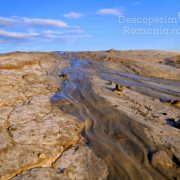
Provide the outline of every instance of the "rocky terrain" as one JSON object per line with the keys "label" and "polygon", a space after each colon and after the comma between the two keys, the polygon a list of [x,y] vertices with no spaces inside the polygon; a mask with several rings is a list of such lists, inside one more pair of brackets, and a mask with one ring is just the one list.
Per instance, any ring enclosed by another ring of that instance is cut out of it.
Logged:
{"label": "rocky terrain", "polygon": [[180,87],[180,57],[179,53],[173,52],[151,51],[117,51],[112,49],[108,51],[69,53],[24,53],[18,52],[0,55],[0,180],[13,179],[23,180],[60,179],[131,179],[180,179]]}

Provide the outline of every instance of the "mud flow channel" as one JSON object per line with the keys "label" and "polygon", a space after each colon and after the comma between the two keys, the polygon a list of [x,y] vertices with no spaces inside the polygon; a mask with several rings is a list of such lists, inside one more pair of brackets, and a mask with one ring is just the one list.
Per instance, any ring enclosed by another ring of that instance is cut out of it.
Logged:
{"label": "mud flow channel", "polygon": [[[51,98],[51,102],[57,102],[60,109],[86,122],[86,125],[83,134],[87,141],[88,146],[94,151],[97,156],[104,160],[109,169],[109,175],[108,179],[135,179],[139,180],[143,179],[169,179],[172,174],[167,172],[163,169],[158,170],[153,167],[150,162],[150,152],[157,148],[145,135],[142,131],[146,126],[130,118],[122,112],[116,109],[102,97],[96,94],[93,90],[91,80],[93,76],[98,76],[104,80],[116,82],[133,89],[141,93],[146,94],[154,98],[158,98],[163,101],[174,100],[180,98],[180,92],[171,90],[171,86],[173,86],[177,89],[180,88],[180,83],[168,80],[164,80],[153,78],[144,77],[126,73],[120,73],[104,67],[102,63],[89,60],[82,60],[74,58],[68,58],[71,62],[71,66],[63,70],[63,74],[68,74],[68,79],[64,82],[61,90]],[[173,170],[173,175],[176,177],[178,170]],[[164,87],[160,85],[164,83]]]}

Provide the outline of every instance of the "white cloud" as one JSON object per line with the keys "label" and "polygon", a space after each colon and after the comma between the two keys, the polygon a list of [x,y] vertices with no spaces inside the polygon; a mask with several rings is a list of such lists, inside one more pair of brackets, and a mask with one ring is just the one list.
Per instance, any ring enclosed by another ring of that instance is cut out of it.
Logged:
{"label": "white cloud", "polygon": [[85,33],[83,33],[83,30],[81,33],[77,31],[70,31],[68,30],[63,32],[55,31],[47,30],[49,31],[44,31],[43,34],[43,36],[52,40],[54,39],[55,40],[73,41],[78,39],[91,38],[91,36]]}
{"label": "white cloud", "polygon": [[32,25],[47,26],[51,26],[64,28],[65,27],[69,27],[67,23],[63,21],[55,19],[47,19],[37,18],[33,18],[23,17],[25,18],[19,17],[8,18],[4,17],[0,17],[0,25],[14,25],[16,23],[17,26],[28,25]]}
{"label": "white cloud", "polygon": [[76,28],[75,27],[74,32],[72,28],[71,30],[68,29],[64,31],[45,30],[31,29],[24,33],[8,31],[0,29],[0,44],[8,44],[12,43],[16,44],[27,43],[41,43],[54,42],[73,41],[77,41],[75,40],[90,38],[91,36],[79,30],[78,32]]}
{"label": "white cloud", "polygon": [[2,30],[0,30],[0,38],[4,38],[2,37],[7,38],[26,38],[35,37],[39,35],[38,33],[23,33],[13,32]]}
{"label": "white cloud", "polygon": [[13,24],[17,22],[15,19],[10,18],[0,17],[0,25],[9,25]]}
{"label": "white cloud", "polygon": [[[87,34],[78,26],[70,26],[66,23],[62,21],[53,19],[30,18],[26,17],[22,17],[2,18],[1,16],[0,21],[1,25],[0,32],[0,44],[14,44],[35,43],[56,42],[71,41],[75,41],[79,39],[81,39],[90,38],[91,36]],[[38,26],[45,26],[44,28],[40,27]],[[8,31],[6,26],[6,25],[8,25]],[[11,24],[15,22],[15,25]],[[13,29],[17,29],[17,31],[15,30]],[[16,28],[13,27],[16,26]],[[63,28],[66,27],[68,28]],[[60,30],[58,29],[61,28]]]}
{"label": "white cloud", "polygon": [[75,12],[71,12],[67,14],[62,15],[65,16],[63,17],[74,19],[80,18],[82,15],[81,13]]}
{"label": "white cloud", "polygon": [[60,20],[51,19],[47,19],[33,18],[23,18],[24,23],[26,23],[32,25],[39,25],[48,26],[63,27],[68,27],[68,24],[67,23]]}
{"label": "white cloud", "polygon": [[53,39],[57,38],[61,35],[63,35],[63,32],[55,31],[49,30],[47,30],[43,32],[43,36],[47,38],[52,38]]}
{"label": "white cloud", "polygon": [[103,8],[105,9],[101,9],[96,12],[96,14],[103,15],[109,15],[118,16],[122,15],[122,13],[119,9],[111,8]]}

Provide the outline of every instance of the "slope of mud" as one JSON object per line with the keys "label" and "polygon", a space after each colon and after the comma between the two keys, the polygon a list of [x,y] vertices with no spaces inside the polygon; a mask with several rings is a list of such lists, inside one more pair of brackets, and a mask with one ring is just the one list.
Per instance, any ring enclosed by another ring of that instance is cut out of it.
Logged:
{"label": "slope of mud", "polygon": [[22,53],[18,52],[0,55],[0,180],[10,179],[19,180],[24,179],[28,180],[51,179],[87,179],[91,180],[118,179],[180,179],[180,135],[179,131],[180,107],[179,54],[174,52],[144,51],[119,51],[113,50],[98,52],[62,53]]}
{"label": "slope of mud", "polygon": [[[148,124],[136,120],[136,117],[131,117],[120,109],[114,108],[111,102],[104,97],[102,97],[104,91],[95,92],[93,86],[98,86],[97,84],[100,80],[94,84],[92,79],[103,79],[107,84],[110,81],[123,85],[124,87],[136,92],[140,95],[148,97],[150,99],[154,98],[161,103],[166,102],[179,101],[180,95],[180,83],[176,80],[168,80],[137,75],[131,73],[119,72],[109,68],[99,61],[91,60],[87,60],[88,57],[82,57],[85,59],[78,59],[72,56],[71,54],[69,58],[65,57],[67,61],[71,61],[71,67],[64,69],[63,73],[68,75],[69,79],[64,82],[61,90],[51,99],[52,103],[60,104],[58,106],[63,112],[68,113],[84,121],[86,125],[82,135],[87,139],[87,144],[95,153],[99,157],[105,162],[108,167],[109,171],[108,179],[159,179],[178,178],[180,177],[179,160],[166,145],[168,144],[155,144],[152,139],[150,139],[146,133],[146,129],[151,128]],[[113,94],[113,88],[106,88]],[[179,153],[179,140],[176,147]],[[177,117],[179,116],[179,111],[175,109]]]}

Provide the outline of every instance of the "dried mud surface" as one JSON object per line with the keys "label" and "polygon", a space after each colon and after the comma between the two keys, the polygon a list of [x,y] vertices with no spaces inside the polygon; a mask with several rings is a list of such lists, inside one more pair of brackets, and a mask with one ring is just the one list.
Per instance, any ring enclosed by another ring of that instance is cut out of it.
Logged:
{"label": "dried mud surface", "polygon": [[148,51],[117,51],[112,49],[108,51],[93,52],[65,53],[61,52],[55,53],[13,53],[0,55],[0,171],[0,179],[4,180],[9,179],[27,180],[56,179],[141,179],[180,179],[180,133],[179,129],[180,117],[180,83],[179,54],[174,52]]}
{"label": "dried mud surface", "polygon": [[[81,135],[81,133],[83,126],[83,122],[72,116],[64,113],[51,104],[50,99],[60,87],[61,80],[58,76],[62,69],[70,65],[68,62],[63,60],[58,56],[53,53],[12,53],[10,54],[0,55],[0,142],[0,180],[13,179],[74,179],[74,177],[79,177],[75,179],[85,179],[88,172],[90,177],[97,178],[100,172],[101,178],[106,177],[107,172],[105,163],[94,155],[94,153],[88,148],[87,148]],[[96,170],[94,166],[94,160],[99,168]],[[65,173],[63,173],[59,170],[65,168]],[[66,160],[61,160],[63,158]]]}

